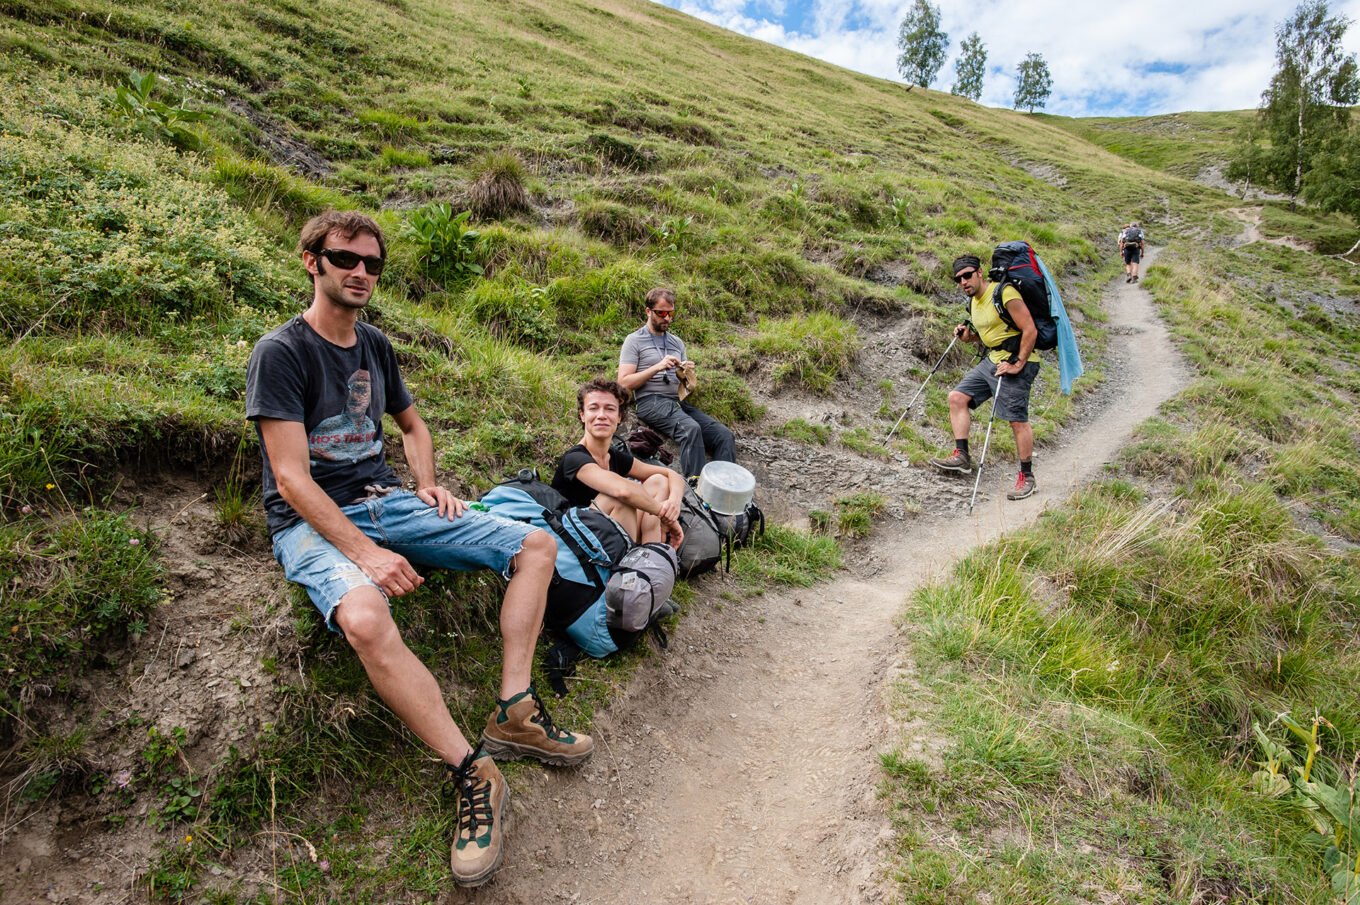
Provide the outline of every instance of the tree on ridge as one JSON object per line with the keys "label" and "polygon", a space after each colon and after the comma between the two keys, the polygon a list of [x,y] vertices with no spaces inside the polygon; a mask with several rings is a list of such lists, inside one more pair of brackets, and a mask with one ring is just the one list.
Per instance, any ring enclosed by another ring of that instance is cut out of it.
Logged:
{"label": "tree on ridge", "polygon": [[925,0],[915,0],[914,5],[903,18],[899,30],[898,45],[900,50],[898,69],[903,78],[913,84],[927,89],[943,66],[948,46],[948,36],[941,28],[940,9]]}
{"label": "tree on ridge", "polygon": [[959,58],[955,62],[956,79],[951,91],[955,95],[963,96],[975,101],[979,100],[982,92],[987,56],[987,52],[976,30],[961,42]]}
{"label": "tree on ridge", "polygon": [[1042,109],[1051,93],[1052,81],[1048,66],[1042,55],[1038,53],[1028,53],[1017,69],[1018,82],[1013,104],[1014,108],[1026,107],[1029,113],[1033,113],[1036,108]]}

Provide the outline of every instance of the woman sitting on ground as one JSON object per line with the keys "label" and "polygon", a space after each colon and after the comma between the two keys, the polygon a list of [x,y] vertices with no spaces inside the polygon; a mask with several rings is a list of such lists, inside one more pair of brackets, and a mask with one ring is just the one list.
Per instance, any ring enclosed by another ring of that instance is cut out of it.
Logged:
{"label": "woman sitting on ground", "polygon": [[551,483],[574,506],[592,506],[615,520],[634,541],[640,543],[665,541],[678,549],[684,536],[678,519],[685,488],[684,478],[672,470],[636,459],[622,444],[614,445],[613,440],[627,402],[626,391],[614,381],[598,377],[578,389],[578,417],[585,427],[582,441],[562,454]]}

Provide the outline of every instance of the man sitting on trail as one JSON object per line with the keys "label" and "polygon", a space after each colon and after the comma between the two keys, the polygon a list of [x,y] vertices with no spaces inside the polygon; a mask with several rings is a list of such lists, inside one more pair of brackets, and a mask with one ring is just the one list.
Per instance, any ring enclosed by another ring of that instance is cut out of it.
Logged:
{"label": "man sitting on trail", "polygon": [[[405,386],[390,342],[379,330],[360,320],[386,262],[382,231],[371,218],[354,212],[327,212],[304,225],[298,249],[315,288],[312,303],[303,313],[264,336],[253,349],[247,373],[246,413],[256,423],[263,455],[262,494],[275,555],[289,579],[304,586],[330,629],[341,634],[356,652],[380,697],[399,719],[444,761],[459,790],[458,824],[451,852],[452,874],[459,885],[476,886],[490,878],[502,859],[509,790],[491,755],[527,756],[558,765],[580,764],[592,755],[592,739],[556,728],[531,685],[532,661],[555,563],[556,543],[550,535],[529,526],[473,510],[436,481],[433,441]],[[490,568],[509,578],[500,615],[503,658],[498,702],[475,749],[459,729],[431,672],[404,643],[391,614],[391,600],[416,590],[424,581],[412,564],[463,570]],[[389,414],[399,429],[416,490],[406,491],[384,457],[383,414]]]}
{"label": "man sitting on trail", "polygon": [[686,477],[698,475],[708,460],[735,462],[734,435],[729,428],[691,404],[681,401],[681,381],[691,379],[695,365],[685,357],[685,344],[669,330],[675,314],[675,294],[671,289],[657,287],[645,296],[646,323],[626,338],[621,349],[617,378],[619,384],[636,395],[636,411],[641,421],[677,444],[680,449],[681,474]]}
{"label": "man sitting on trail", "polygon": [[1009,285],[1003,286],[1002,301],[1015,327],[1009,326],[996,310],[992,300],[993,286],[983,273],[980,258],[965,254],[954,260],[951,270],[953,278],[970,298],[970,319],[955,326],[954,335],[965,342],[981,342],[989,351],[980,363],[970,370],[948,396],[951,426],[956,447],[950,457],[930,459],[930,464],[944,471],[968,474],[972,469],[968,440],[971,424],[971,410],[996,395],[995,415],[1010,422],[1020,460],[1020,470],[1014,489],[1007,494],[1009,500],[1024,500],[1036,491],[1036,482],[1032,472],[1033,432],[1028,420],[1028,407],[1031,388],[1039,369],[1039,361],[1031,357],[1037,337],[1037,330],[1030,312],[1018,290]]}
{"label": "man sitting on trail", "polygon": [[613,442],[627,399],[627,392],[615,381],[598,378],[583,385],[578,391],[578,418],[585,425],[581,442],[566,451],[560,459],[551,483],[573,506],[590,506],[611,517],[636,543],[667,542],[678,549],[683,539],[683,532],[678,520],[686,483],[677,472],[636,459],[624,444]]}
{"label": "man sitting on trail", "polygon": [[1145,251],[1143,231],[1137,222],[1131,222],[1121,233],[1119,237],[1119,248],[1125,265],[1126,277],[1126,283],[1133,283],[1138,282],[1140,261]]}

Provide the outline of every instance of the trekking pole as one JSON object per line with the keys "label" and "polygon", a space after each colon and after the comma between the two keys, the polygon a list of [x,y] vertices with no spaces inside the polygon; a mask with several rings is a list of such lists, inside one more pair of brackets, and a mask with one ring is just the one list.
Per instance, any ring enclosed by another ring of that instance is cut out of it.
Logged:
{"label": "trekking pole", "polygon": [[1000,394],[1002,377],[998,376],[996,393],[992,401],[992,405],[982,451],[978,465],[978,471],[969,505],[969,514],[971,515],[977,495],[983,468],[988,449],[991,431],[995,416],[995,410]]}
{"label": "trekking pole", "polygon": [[906,416],[911,410],[915,402],[924,390],[930,379],[939,368],[958,340],[958,336],[956,334],[946,349],[929,373],[916,393],[909,402],[903,412],[884,439],[885,443],[890,439]]}

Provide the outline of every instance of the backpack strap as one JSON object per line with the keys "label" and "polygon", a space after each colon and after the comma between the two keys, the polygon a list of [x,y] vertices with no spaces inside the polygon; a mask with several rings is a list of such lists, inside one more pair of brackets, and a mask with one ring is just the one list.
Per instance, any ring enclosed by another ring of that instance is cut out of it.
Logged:
{"label": "backpack strap", "polygon": [[569,692],[566,680],[575,676],[575,663],[581,654],[580,648],[568,638],[560,638],[548,652],[544,659],[544,668],[553,691],[559,697],[565,697]]}
{"label": "backpack strap", "polygon": [[595,563],[569,531],[565,530],[559,514],[551,510],[543,509],[543,518],[558,539],[564,542],[576,557],[581,566],[583,571],[599,594],[605,591],[605,584],[599,576],[599,572]]}

